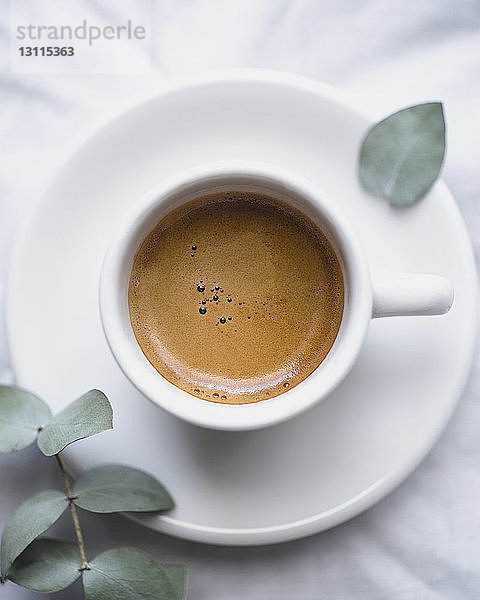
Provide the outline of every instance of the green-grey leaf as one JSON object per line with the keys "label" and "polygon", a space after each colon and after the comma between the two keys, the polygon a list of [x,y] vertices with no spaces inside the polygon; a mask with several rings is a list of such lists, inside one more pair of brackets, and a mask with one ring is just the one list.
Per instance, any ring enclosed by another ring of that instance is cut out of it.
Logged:
{"label": "green-grey leaf", "polygon": [[64,494],[55,490],[47,490],[37,494],[20,505],[7,523],[2,536],[0,548],[0,557],[1,577],[6,576],[13,562],[34,539],[50,527],[61,516],[69,505]]}
{"label": "green-grey leaf", "polygon": [[68,445],[76,441],[99,433],[113,427],[113,415],[112,408],[105,394],[98,390],[91,390],[70,404],[50,421],[38,435],[38,445],[41,451],[48,457],[58,453]]}
{"label": "green-grey leaf", "polygon": [[91,569],[83,572],[83,583],[87,597],[92,600],[183,600],[183,595],[178,594],[183,591],[182,574],[177,571],[173,572],[156,563],[148,554],[135,548],[126,547],[107,551],[96,557],[90,564]]}
{"label": "green-grey leaf", "polygon": [[186,568],[182,565],[170,565],[164,564],[160,566],[162,567],[171,584],[174,589],[178,600],[184,600],[185,596],[186,578]]}
{"label": "green-grey leaf", "polygon": [[11,386],[1,385],[0,390],[0,452],[5,453],[18,451],[28,446],[36,439],[39,430],[51,417],[51,412],[46,403],[35,395],[25,390]]}
{"label": "green-grey leaf", "polygon": [[74,501],[80,507],[93,512],[106,513],[125,511],[136,512],[166,510],[173,507],[173,502],[171,497],[164,487],[150,475],[140,470],[128,466],[111,464],[99,466],[82,474],[74,485],[73,492],[74,496],[78,496]]}
{"label": "green-grey leaf", "polygon": [[438,102],[415,105],[401,110],[389,116],[372,127],[367,133],[361,147],[359,163],[359,176],[364,187],[372,193],[388,200],[393,206],[406,206],[419,200],[427,193],[438,177],[443,162],[445,151],[445,124],[442,104]]}
{"label": "green-grey leaf", "polygon": [[16,584],[37,592],[52,593],[63,589],[74,583],[80,576],[81,558],[76,544],[47,538],[34,540],[21,555],[14,562],[9,573],[8,578]]}

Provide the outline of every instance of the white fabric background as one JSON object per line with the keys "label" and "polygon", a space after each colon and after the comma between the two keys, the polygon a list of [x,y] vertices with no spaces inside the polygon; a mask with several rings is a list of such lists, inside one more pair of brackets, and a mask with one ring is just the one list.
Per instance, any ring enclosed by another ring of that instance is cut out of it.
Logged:
{"label": "white fabric background", "polygon": [[[467,224],[477,255],[480,243],[480,148],[480,3],[476,0],[357,1],[353,0],[153,0],[150,28],[155,69],[150,75],[18,75],[7,70],[9,28],[7,0],[0,1],[0,310],[3,306],[5,278],[11,245],[19,224],[38,197],[38,189],[64,155],[66,147],[94,120],[116,109],[117,105],[154,91],[174,76],[220,67],[264,67],[295,71],[337,85],[377,118],[397,108],[423,100],[440,99],[445,102],[448,125],[449,147],[444,176],[456,197]],[[152,553],[158,560],[186,563],[189,568],[189,598],[199,600],[273,599],[278,600],[475,599],[480,597],[480,363],[477,355],[469,382],[450,425],[429,457],[399,489],[366,513],[336,529],[292,543],[256,548],[224,548],[185,542],[143,529],[118,516],[96,517],[81,513],[90,551],[94,552],[116,545],[136,545]],[[0,455],[0,528],[20,502],[36,491],[57,484],[56,466],[31,449],[12,456]],[[121,1],[75,0],[75,10],[79,18],[114,19]],[[3,322],[0,328],[0,382],[11,381]],[[0,589],[0,598],[26,600],[38,596],[9,583]],[[56,535],[68,538],[72,533],[68,517],[53,528]],[[81,598],[79,586],[53,596],[61,600]]]}

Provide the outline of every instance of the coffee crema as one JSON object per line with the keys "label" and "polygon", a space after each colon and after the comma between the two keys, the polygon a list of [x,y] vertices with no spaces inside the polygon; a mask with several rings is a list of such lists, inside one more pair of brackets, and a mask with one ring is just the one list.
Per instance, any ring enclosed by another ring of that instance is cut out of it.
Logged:
{"label": "coffee crema", "polygon": [[298,385],[321,364],[335,341],[342,319],[344,304],[343,274],[337,256],[325,235],[309,218],[283,201],[258,193],[231,191],[200,197],[172,211],[159,222],[142,243],[135,256],[130,279],[128,299],[132,327],[136,338],[147,359],[163,377],[181,389],[203,400],[233,404],[253,403],[274,397]]}

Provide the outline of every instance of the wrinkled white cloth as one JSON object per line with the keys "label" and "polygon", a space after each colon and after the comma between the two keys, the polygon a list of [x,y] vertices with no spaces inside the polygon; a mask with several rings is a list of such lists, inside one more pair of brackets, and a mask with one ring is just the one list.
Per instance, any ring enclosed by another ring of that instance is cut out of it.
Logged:
{"label": "wrinkled white cloth", "polygon": [[[398,108],[423,100],[442,99],[446,107],[449,146],[444,176],[462,211],[477,254],[480,244],[480,5],[479,0],[417,0],[411,3],[394,0],[335,0],[152,0],[149,28],[154,69],[150,74],[48,74],[26,75],[8,69],[8,44],[12,34],[7,0],[0,0],[0,306],[3,310],[6,273],[11,246],[21,220],[28,214],[46,177],[52,173],[72,140],[101,115],[108,115],[120,102],[131,101],[160,88],[173,77],[207,69],[229,67],[264,67],[298,72],[334,84],[351,95],[353,100],[378,118]],[[291,543],[255,548],[224,548],[186,542],[143,529],[121,517],[81,514],[92,553],[116,545],[137,545],[161,560],[189,565],[189,598],[199,600],[273,599],[278,600],[435,600],[480,599],[480,362],[477,354],[471,376],[455,415],[433,452],[399,489],[363,515],[328,532]],[[18,504],[36,491],[57,485],[56,467],[31,448],[16,455],[0,455],[0,528]],[[122,0],[76,0],[71,9],[79,19],[114,19],[121,14]],[[11,381],[3,318],[0,322],[0,382]],[[37,595],[10,584],[0,588],[0,597],[10,600],[34,599]],[[46,16],[43,0],[36,0],[36,11],[13,0],[28,22]],[[78,585],[51,598],[67,600],[83,597]],[[71,535],[69,519],[62,519],[53,531],[63,538]]]}

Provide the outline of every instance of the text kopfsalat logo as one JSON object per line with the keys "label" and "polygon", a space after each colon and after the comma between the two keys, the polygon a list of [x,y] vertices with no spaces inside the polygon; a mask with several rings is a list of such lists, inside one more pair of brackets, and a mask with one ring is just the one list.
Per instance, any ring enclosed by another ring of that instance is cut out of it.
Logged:
{"label": "text kopfsalat logo", "polygon": [[16,29],[16,36],[18,40],[41,42],[54,41],[71,41],[80,40],[87,41],[91,47],[96,40],[144,40],[146,36],[146,30],[144,26],[134,24],[130,19],[123,25],[110,25],[102,26],[89,24],[85,18],[82,22],[77,25],[40,25],[36,24],[18,25]]}

